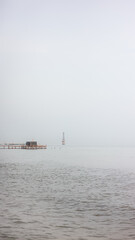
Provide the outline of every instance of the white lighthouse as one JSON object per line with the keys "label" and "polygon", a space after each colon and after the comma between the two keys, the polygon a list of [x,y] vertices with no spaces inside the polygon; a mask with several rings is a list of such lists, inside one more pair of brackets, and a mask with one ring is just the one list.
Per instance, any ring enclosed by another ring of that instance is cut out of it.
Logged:
{"label": "white lighthouse", "polygon": [[65,135],[63,131],[62,143],[62,145],[65,145]]}

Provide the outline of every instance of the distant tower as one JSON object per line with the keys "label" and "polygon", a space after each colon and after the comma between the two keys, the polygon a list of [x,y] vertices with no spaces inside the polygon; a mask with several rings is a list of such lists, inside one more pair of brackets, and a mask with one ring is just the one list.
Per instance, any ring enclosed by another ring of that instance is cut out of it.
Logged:
{"label": "distant tower", "polygon": [[65,136],[63,131],[62,145],[65,145]]}

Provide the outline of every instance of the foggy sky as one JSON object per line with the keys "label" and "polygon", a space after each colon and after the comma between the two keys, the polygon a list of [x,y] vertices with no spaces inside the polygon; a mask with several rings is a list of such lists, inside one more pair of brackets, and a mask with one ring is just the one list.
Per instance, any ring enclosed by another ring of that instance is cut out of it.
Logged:
{"label": "foggy sky", "polygon": [[25,142],[33,139],[43,144],[61,144],[62,132],[65,131],[66,143],[70,145],[135,145],[135,0],[0,0],[0,59],[1,63],[0,72],[0,142]]}

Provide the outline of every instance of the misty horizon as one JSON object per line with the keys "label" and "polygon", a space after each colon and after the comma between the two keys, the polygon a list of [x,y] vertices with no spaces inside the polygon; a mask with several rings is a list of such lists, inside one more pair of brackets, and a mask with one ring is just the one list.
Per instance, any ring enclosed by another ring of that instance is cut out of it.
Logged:
{"label": "misty horizon", "polygon": [[127,1],[126,0],[110,1],[105,0],[101,1],[76,0],[68,1],[42,1],[30,0],[18,1],[0,0],[0,59],[1,63],[0,78],[0,143],[11,142],[25,142],[33,139],[40,143],[51,145],[61,145],[62,137],[62,132],[65,132],[65,137],[66,145],[95,146],[135,146],[135,113],[134,109],[135,97],[134,91],[135,87],[135,72],[134,68],[135,56],[135,31],[134,27],[135,17],[135,1],[131,0]]}

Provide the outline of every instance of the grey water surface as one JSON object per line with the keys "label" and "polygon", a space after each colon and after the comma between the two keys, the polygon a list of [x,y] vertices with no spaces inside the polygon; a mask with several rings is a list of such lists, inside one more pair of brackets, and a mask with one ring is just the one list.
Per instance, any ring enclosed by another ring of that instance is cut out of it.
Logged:
{"label": "grey water surface", "polygon": [[116,148],[60,147],[50,147],[46,150],[0,150],[0,240],[40,240],[44,239],[63,240],[98,240],[131,240],[135,239],[135,148]]}

